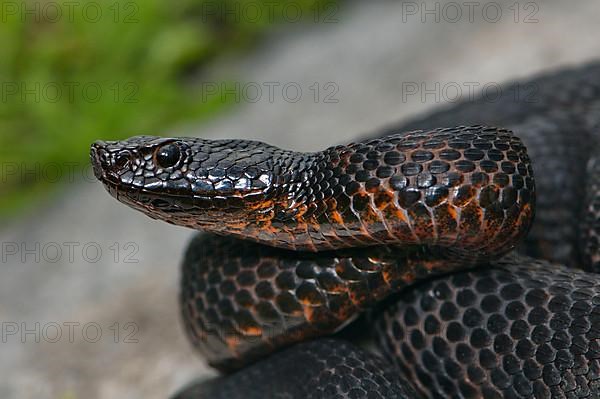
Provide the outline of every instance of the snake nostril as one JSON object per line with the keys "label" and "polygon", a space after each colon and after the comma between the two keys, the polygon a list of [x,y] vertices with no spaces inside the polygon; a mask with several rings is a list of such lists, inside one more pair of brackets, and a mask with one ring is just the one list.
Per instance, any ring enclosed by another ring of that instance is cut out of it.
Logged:
{"label": "snake nostril", "polygon": [[95,142],[91,147],[90,152],[90,156],[94,174],[97,178],[101,180],[106,174],[107,169],[109,165],[107,152],[103,146],[103,142]]}

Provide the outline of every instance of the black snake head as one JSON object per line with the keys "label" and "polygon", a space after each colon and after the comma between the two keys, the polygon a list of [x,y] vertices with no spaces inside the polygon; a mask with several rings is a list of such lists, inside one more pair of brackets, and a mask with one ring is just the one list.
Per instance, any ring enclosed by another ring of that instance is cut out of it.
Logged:
{"label": "black snake head", "polygon": [[173,224],[212,230],[227,227],[234,230],[238,226],[259,220],[272,210],[278,194],[277,186],[283,175],[282,167],[276,163],[283,151],[260,142],[243,140],[210,140],[195,138],[165,138],[149,136],[136,136],[123,141],[96,141],[91,148],[91,159],[95,175],[116,199],[156,219],[161,219]]}

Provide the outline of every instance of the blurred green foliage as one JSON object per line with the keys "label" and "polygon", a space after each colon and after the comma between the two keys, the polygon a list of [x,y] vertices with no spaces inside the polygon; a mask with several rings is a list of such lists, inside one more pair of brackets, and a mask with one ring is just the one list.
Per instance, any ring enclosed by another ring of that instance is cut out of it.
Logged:
{"label": "blurred green foliage", "polygon": [[0,5],[0,75],[2,83],[0,117],[0,216],[6,216],[36,200],[44,200],[46,194],[59,185],[46,175],[56,176],[54,166],[59,165],[64,178],[69,168],[65,164],[86,165],[89,144],[96,139],[116,139],[138,134],[158,134],[176,123],[208,117],[226,106],[218,95],[203,99],[199,92],[203,69],[221,55],[246,49],[274,23],[295,22],[298,9],[305,18],[315,19],[323,13],[317,12],[332,5],[331,0],[192,0],[84,1],[62,0],[57,2],[40,0],[18,1],[2,0]]}

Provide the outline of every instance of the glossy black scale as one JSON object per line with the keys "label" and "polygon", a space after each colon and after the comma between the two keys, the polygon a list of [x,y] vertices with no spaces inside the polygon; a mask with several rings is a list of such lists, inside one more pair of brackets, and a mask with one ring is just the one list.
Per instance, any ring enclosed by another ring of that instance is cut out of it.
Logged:
{"label": "glossy black scale", "polygon": [[596,275],[525,257],[510,255],[502,260],[469,272],[463,272],[418,285],[395,298],[392,305],[378,317],[377,327],[380,345],[387,358],[398,366],[409,380],[415,382],[418,391],[426,397],[442,398],[450,396],[496,398],[558,397],[593,398],[600,396],[600,286]]}
{"label": "glossy black scale", "polygon": [[322,339],[296,345],[225,378],[217,379],[208,383],[195,384],[181,391],[172,399],[262,399],[266,398],[283,399],[367,398],[372,399],[414,399],[419,397],[407,381],[402,378],[391,366],[378,357],[343,340]]}

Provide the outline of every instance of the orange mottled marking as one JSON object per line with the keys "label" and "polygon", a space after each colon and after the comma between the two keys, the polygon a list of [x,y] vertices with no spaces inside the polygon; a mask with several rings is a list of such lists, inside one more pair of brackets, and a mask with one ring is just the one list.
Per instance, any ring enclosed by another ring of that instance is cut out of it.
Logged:
{"label": "orange mottled marking", "polygon": [[384,268],[382,271],[382,277],[386,284],[390,285],[391,282],[393,282],[395,276],[394,275],[391,270]]}
{"label": "orange mottled marking", "polygon": [[395,217],[403,222],[408,225],[409,222],[407,217],[404,213],[400,208],[395,208],[395,210],[393,213]]}
{"label": "orange mottled marking", "polygon": [[330,215],[330,219],[336,223],[337,224],[343,225],[344,223],[344,221],[340,213],[336,210],[333,210]]}
{"label": "orange mottled marking", "polygon": [[448,206],[447,210],[451,218],[458,222],[458,213],[455,207],[448,204]]}
{"label": "orange mottled marking", "polygon": [[307,321],[312,322],[315,315],[313,307],[309,306],[306,306],[310,304],[305,304],[305,305],[303,308],[303,312],[304,316]]}
{"label": "orange mottled marking", "polygon": [[411,283],[415,281],[416,280],[416,276],[413,271],[408,271],[408,272],[401,274],[400,279],[406,283]]}
{"label": "orange mottled marking", "polygon": [[382,211],[393,203],[393,193],[392,193],[387,190],[380,189],[374,197],[374,203],[377,208],[381,211]]}
{"label": "orange mottled marking", "polygon": [[238,336],[228,336],[226,337],[225,338],[225,342],[228,348],[233,352],[237,352],[237,349],[240,345],[241,342]]}
{"label": "orange mottled marking", "polygon": [[262,336],[262,330],[260,327],[254,326],[250,326],[246,327],[240,327],[240,329],[245,336],[253,336],[255,337]]}

